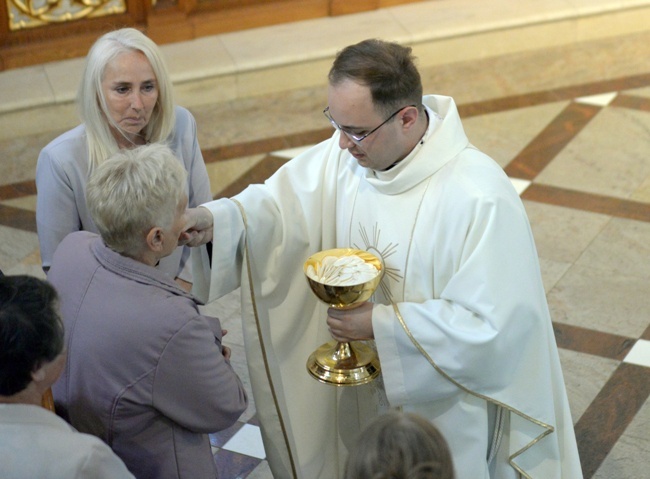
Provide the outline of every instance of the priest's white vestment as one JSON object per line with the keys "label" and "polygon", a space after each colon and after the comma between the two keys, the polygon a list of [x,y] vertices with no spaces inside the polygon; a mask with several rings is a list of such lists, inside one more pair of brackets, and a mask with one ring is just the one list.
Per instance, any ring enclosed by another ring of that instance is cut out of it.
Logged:
{"label": "priest's white vestment", "polygon": [[[215,218],[211,271],[203,248],[194,251],[195,293],[209,302],[241,286],[245,344],[253,391],[267,456],[275,478],[333,479],[341,475],[348,450],[370,419],[390,407],[418,413],[432,421],[445,436],[452,452],[457,479],[507,479],[521,477],[540,479],[578,479],[582,477],[570,412],[532,234],[522,202],[500,166],[469,143],[451,97],[424,96],[430,123],[425,135],[408,157],[388,171],[378,172],[361,167],[347,151],[339,149],[339,132],[286,164],[262,185],[252,185],[234,198],[206,203]],[[303,262],[313,253],[335,247],[356,247],[382,256],[386,272],[373,299],[373,328],[382,370],[381,378],[363,386],[338,388],[317,382],[306,373],[306,359],[319,346],[331,339],[326,325],[327,307],[314,297],[303,274]]]}

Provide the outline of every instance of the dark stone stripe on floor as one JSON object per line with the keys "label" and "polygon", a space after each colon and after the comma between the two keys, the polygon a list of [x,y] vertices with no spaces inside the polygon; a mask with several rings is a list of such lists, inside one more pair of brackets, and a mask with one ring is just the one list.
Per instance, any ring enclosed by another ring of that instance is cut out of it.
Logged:
{"label": "dark stone stripe on floor", "polygon": [[650,368],[626,363],[622,363],[613,374],[575,425],[576,436],[580,453],[584,479],[591,479],[627,427],[650,395]]}
{"label": "dark stone stripe on floor", "polygon": [[513,159],[505,168],[506,173],[511,177],[532,180],[563,150],[602,108],[572,102]]}
{"label": "dark stone stripe on floor", "polygon": [[461,117],[468,117],[522,108],[560,101],[569,100],[580,97],[644,87],[650,85],[650,74],[632,76],[558,88],[546,91],[529,93],[460,105],[458,109]]}
{"label": "dark stone stripe on floor", "polygon": [[575,96],[567,95],[556,95],[549,91],[544,92],[536,92],[519,95],[493,99],[458,105],[459,115],[464,118],[507,111],[560,101],[572,100]]}
{"label": "dark stone stripe on floor", "polygon": [[275,137],[259,140],[228,145],[202,150],[205,163],[221,161],[259,154],[267,154],[274,151],[298,147],[318,143],[332,136],[333,131],[331,127],[322,128],[322,129]]}
{"label": "dark stone stripe on floor", "polygon": [[641,221],[650,222],[650,204],[590,193],[533,183],[522,193],[521,198],[526,200],[566,207],[623,218]]}
{"label": "dark stone stripe on floor", "polygon": [[616,360],[623,360],[635,343],[635,339],[608,333],[601,332],[580,327],[559,323],[553,323],[553,326],[558,347],[582,353],[585,353]]}
{"label": "dark stone stripe on floor", "polygon": [[30,232],[36,232],[36,224],[35,213],[32,211],[26,210],[5,205],[0,205],[0,225],[2,225]]}
{"label": "dark stone stripe on floor", "polygon": [[231,197],[239,193],[251,184],[257,184],[262,183],[280,168],[285,163],[289,160],[285,158],[279,158],[268,155],[227,187],[222,190],[215,195],[213,199],[226,198]]}
{"label": "dark stone stripe on floor", "polygon": [[620,107],[638,110],[643,111],[650,112],[650,98],[640,97],[635,96],[627,94],[619,94],[608,106]]}
{"label": "dark stone stripe on floor", "polygon": [[34,180],[29,180],[21,182],[6,185],[0,185],[0,199],[11,199],[34,195],[36,194],[36,188]]}

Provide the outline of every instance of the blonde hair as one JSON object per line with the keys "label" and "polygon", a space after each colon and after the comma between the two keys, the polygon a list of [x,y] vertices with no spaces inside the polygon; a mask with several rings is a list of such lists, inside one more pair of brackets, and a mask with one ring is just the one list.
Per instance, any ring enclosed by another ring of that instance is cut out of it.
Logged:
{"label": "blonde hair", "polygon": [[112,249],[124,255],[135,257],[143,251],[145,246],[145,236],[152,227],[159,226],[167,230],[172,225],[177,209],[184,198],[186,190],[187,172],[165,144],[155,143],[131,149],[123,149],[97,167],[88,181],[86,191],[86,202],[91,216],[104,242]]}
{"label": "blonde hair", "polygon": [[120,149],[111,131],[111,119],[101,85],[107,65],[121,53],[132,51],[142,52],[148,60],[156,77],[158,88],[158,98],[149,122],[144,130],[145,140],[151,142],[166,141],[171,134],[175,123],[174,101],[171,81],[163,58],[158,46],[141,32],[132,28],[124,28],[107,33],[100,37],[91,48],[86,58],[85,67],[78,92],[77,102],[80,116],[86,127],[89,161],[89,170],[91,170]]}
{"label": "blonde hair", "polygon": [[376,418],[360,435],[355,449],[351,451],[346,464],[344,478],[349,479],[454,479],[453,463],[447,443],[436,427],[427,420],[415,414],[392,411]]}

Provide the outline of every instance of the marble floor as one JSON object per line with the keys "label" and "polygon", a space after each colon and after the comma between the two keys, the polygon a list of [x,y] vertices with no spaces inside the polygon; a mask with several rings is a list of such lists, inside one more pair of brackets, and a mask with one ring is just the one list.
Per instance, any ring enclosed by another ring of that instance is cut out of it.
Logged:
{"label": "marble floor", "polygon": [[[300,150],[330,136],[331,128],[321,112],[326,102],[324,82],[331,55],[345,44],[376,35],[412,44],[420,63],[425,91],[454,96],[470,140],[501,164],[521,193],[533,229],[565,376],[585,479],[618,479],[647,477],[650,466],[650,166],[650,1],[489,0],[472,4],[469,0],[435,0],[358,15],[260,29],[163,47],[175,77],[178,102],[190,109],[197,119],[200,140],[215,198],[233,195],[249,184],[262,181]],[[35,202],[34,167],[40,148],[76,122],[72,100],[80,65],[77,60],[0,73],[0,269],[10,274],[25,273],[42,276],[34,218]],[[222,478],[271,478],[255,418],[253,403],[234,427],[212,436],[214,453]],[[233,364],[249,388],[238,309],[238,291],[205,308],[220,317],[229,333],[225,340],[233,350]]]}

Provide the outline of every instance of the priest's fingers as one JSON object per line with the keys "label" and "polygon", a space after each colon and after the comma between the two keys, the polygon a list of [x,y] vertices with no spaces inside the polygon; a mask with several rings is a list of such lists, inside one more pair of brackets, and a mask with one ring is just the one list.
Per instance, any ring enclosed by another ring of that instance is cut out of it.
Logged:
{"label": "priest's fingers", "polygon": [[190,232],[184,231],[179,235],[178,244],[180,246],[184,246],[189,244],[189,243],[192,239],[192,235]]}
{"label": "priest's fingers", "polygon": [[333,308],[328,308],[328,314],[327,323],[331,330],[340,337],[345,337],[354,340],[370,339],[374,338],[374,334],[372,326],[372,315],[373,303],[367,302],[353,309],[347,310],[340,310]]}
{"label": "priest's fingers", "polygon": [[178,246],[184,246],[186,245],[191,247],[200,246],[207,243],[212,240],[212,230],[208,231],[199,232],[192,230],[183,231],[179,237]]}
{"label": "priest's fingers", "polygon": [[339,334],[330,328],[329,331],[332,338],[339,342],[349,342],[354,340],[354,339],[339,335]]}
{"label": "priest's fingers", "polygon": [[198,246],[206,243],[212,240],[213,232],[213,223],[214,219],[211,212],[207,208],[201,207],[187,209],[184,216],[185,222],[184,230],[179,237],[179,245]]}
{"label": "priest's fingers", "polygon": [[196,208],[188,208],[185,213],[186,226],[197,231],[203,231],[213,228],[214,218],[211,211],[204,207],[200,206]]}

